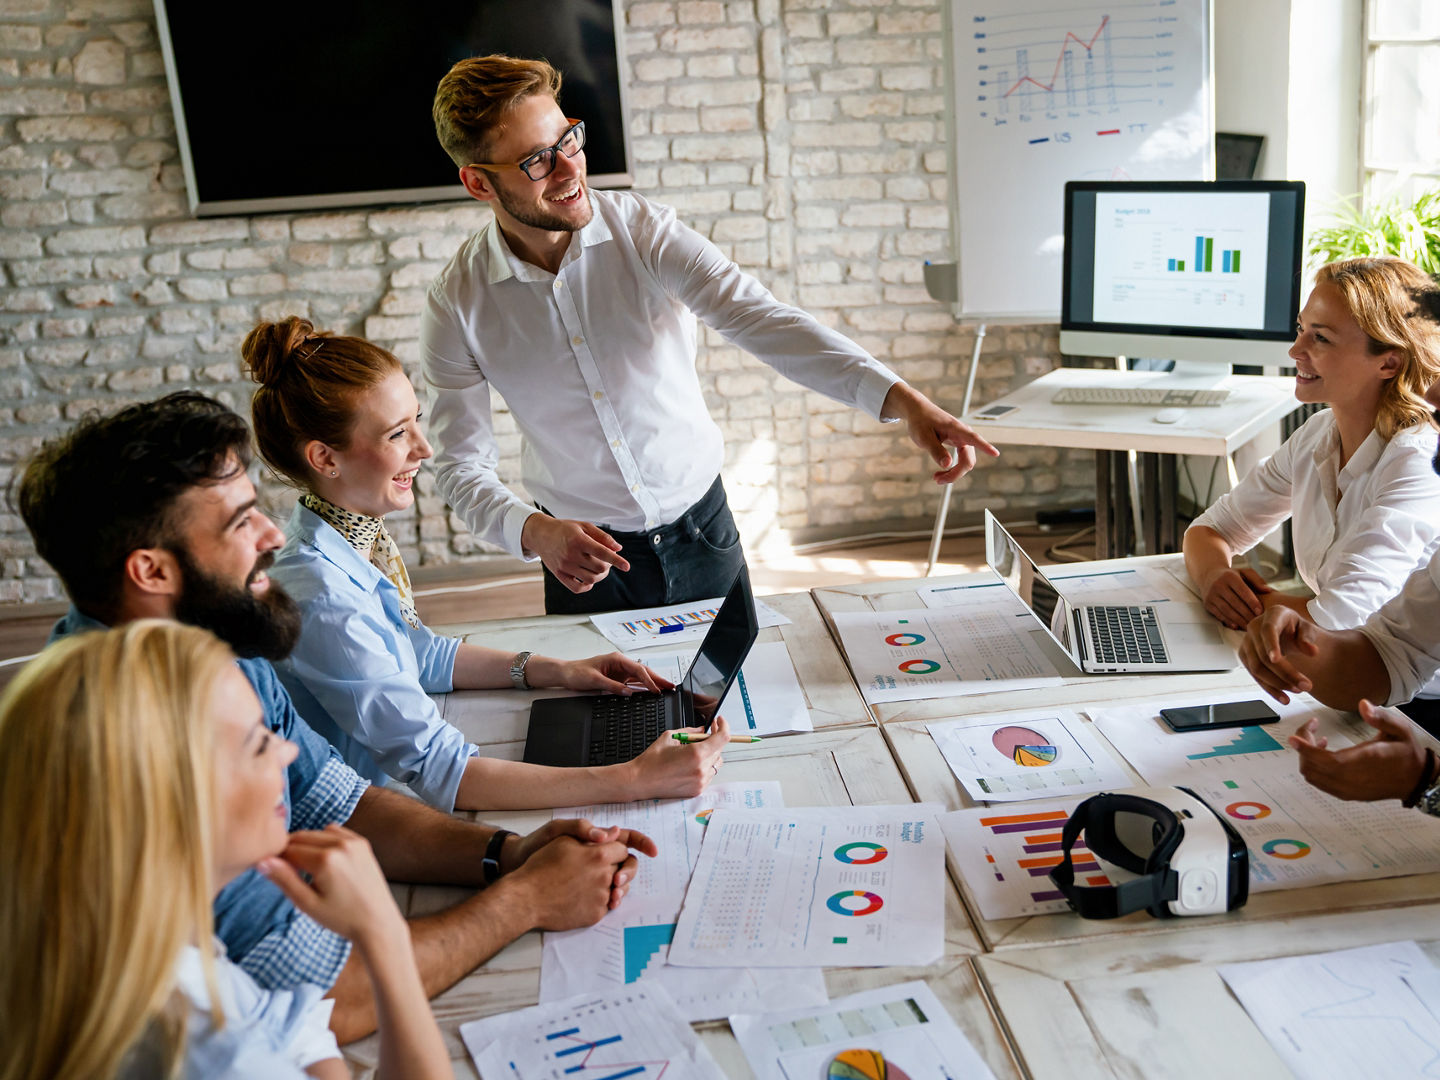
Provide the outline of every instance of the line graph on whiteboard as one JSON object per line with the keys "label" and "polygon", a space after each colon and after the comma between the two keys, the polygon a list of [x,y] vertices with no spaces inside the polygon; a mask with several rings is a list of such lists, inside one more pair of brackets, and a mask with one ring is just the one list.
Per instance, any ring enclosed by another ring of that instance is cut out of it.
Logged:
{"label": "line graph on whiteboard", "polygon": [[1085,140],[1100,143],[1145,136],[1170,112],[1176,90],[1177,36],[1180,20],[1173,0],[1140,0],[1103,6],[1057,4],[1044,11],[999,11],[973,14],[967,32],[974,52],[975,99],[981,119],[996,128],[1019,127],[1023,144],[1037,149]]}

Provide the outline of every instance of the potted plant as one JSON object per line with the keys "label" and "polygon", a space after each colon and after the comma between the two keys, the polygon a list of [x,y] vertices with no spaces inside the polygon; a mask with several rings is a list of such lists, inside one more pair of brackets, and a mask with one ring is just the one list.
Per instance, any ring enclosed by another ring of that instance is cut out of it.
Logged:
{"label": "potted plant", "polygon": [[1309,238],[1308,253],[1316,266],[1347,257],[1388,254],[1405,258],[1432,276],[1440,276],[1440,186],[1423,193],[1407,206],[1397,198],[1366,208],[1360,205],[1358,196],[1350,197],[1340,215],[1341,220],[1336,224],[1315,230]]}

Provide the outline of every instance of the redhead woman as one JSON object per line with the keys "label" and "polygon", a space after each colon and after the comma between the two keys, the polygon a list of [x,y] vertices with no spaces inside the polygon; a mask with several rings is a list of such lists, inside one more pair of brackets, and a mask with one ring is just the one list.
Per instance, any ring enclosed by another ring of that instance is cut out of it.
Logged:
{"label": "redhead woman", "polygon": [[348,1077],[328,1024],[331,1003],[315,985],[263,990],[231,962],[211,932],[211,903],[222,886],[255,865],[309,915],[352,941],[373,982],[380,1019],[382,1076],[449,1077],[452,1070],[415,966],[407,928],[366,841],[340,826],[287,835],[283,798],[286,768],[297,749],[264,725],[261,704],[227,648],[204,630],[144,619],[113,630],[83,633],[54,644],[16,677],[0,702],[0,942],[0,1080],[86,1080],[172,1076],[215,1078]]}
{"label": "redhead woman", "polygon": [[[1440,480],[1431,466],[1436,454],[1436,427],[1425,395],[1440,375],[1440,327],[1433,318],[1436,286],[1420,269],[1396,257],[1348,259],[1322,267],[1298,322],[1296,340],[1289,353],[1297,369],[1295,394],[1302,403],[1328,404],[1194,523],[1183,538],[1186,566],[1210,613],[1232,628],[1242,628],[1271,604],[1284,604],[1325,629],[1356,627],[1393,595],[1440,541]],[[1232,557],[1245,552],[1288,518],[1292,520],[1297,570],[1314,597],[1306,599],[1270,591],[1254,571],[1231,569]]]}
{"label": "redhead woman", "polygon": [[432,632],[418,617],[406,567],[383,519],[414,504],[416,478],[431,453],[413,387],[394,355],[362,339],[318,333],[309,322],[295,317],[255,328],[241,347],[251,375],[258,384],[251,411],[258,447],[267,463],[303,491],[286,528],[286,543],[270,573],[302,608],[302,630],[298,646],[278,668],[302,717],[336,744],[353,767],[376,780],[387,773],[442,810],[531,808],[699,794],[718,770],[728,729],[717,719],[714,738],[685,747],[664,736],[633,761],[601,767],[557,768],[485,757],[441,716],[429,693],[519,685],[629,694],[636,686],[654,691],[670,686],[642,665],[617,653],[572,662],[470,645]]}

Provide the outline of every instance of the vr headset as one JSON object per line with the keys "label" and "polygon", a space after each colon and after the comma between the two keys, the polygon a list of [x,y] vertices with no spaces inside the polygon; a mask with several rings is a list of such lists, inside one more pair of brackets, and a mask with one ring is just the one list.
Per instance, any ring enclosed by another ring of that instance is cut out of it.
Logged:
{"label": "vr headset", "polygon": [[[1242,907],[1248,898],[1248,855],[1246,845],[1236,830],[1190,790],[1184,787],[1137,788],[1093,796],[1079,805],[1062,830],[1063,860],[1049,875],[1072,909],[1085,918],[1114,919],[1142,909],[1157,917],[1219,914]],[[1083,831],[1087,849],[1095,856],[1138,876],[1119,885],[1077,886],[1071,849]]]}

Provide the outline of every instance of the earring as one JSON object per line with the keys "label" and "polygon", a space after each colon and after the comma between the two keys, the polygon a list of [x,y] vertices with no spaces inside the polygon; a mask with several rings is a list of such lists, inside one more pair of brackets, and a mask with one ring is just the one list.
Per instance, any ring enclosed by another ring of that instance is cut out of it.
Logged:
{"label": "earring", "polygon": [[332,470],[331,474],[329,474],[333,477],[338,477],[338,470]]}

